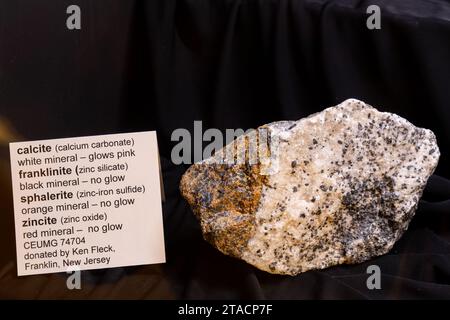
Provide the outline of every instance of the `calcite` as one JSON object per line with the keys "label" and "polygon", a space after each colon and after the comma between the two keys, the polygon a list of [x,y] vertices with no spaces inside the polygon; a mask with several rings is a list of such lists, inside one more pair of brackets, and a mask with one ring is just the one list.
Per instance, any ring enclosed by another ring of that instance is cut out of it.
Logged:
{"label": "calcite", "polygon": [[[431,130],[419,128],[397,115],[379,111],[361,101],[350,99],[338,105],[297,121],[283,121],[271,123],[260,127],[256,131],[266,130],[269,134],[266,161],[249,162],[251,132],[241,136],[212,157],[192,165],[183,176],[180,185],[181,193],[188,202],[200,223],[204,238],[223,253],[241,259],[262,270],[272,273],[293,275],[313,269],[321,269],[336,265],[359,263],[388,252],[405,231],[413,217],[427,180],[437,165],[440,155],[435,136]],[[236,160],[239,153],[244,154],[244,162],[220,160],[230,151]]]}

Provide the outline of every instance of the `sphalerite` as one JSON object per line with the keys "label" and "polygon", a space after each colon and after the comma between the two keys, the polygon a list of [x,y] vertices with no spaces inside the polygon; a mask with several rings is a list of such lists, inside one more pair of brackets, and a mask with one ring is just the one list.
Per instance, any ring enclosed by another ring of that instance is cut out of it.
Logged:
{"label": "sphalerite", "polygon": [[212,157],[191,166],[183,176],[180,185],[181,193],[189,203],[200,223],[204,238],[224,254],[239,258],[267,272],[293,275],[313,269],[321,269],[335,265],[358,263],[388,252],[408,227],[428,179],[437,165],[440,154],[433,131],[416,127],[406,120],[392,113],[380,112],[361,101],[349,99],[339,105],[296,121],[281,121],[268,124],[238,138]]}

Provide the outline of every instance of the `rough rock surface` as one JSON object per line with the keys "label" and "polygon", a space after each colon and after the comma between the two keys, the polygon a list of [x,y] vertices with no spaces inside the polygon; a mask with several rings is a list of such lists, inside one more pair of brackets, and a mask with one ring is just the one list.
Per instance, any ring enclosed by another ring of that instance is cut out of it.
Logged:
{"label": "rough rock surface", "polygon": [[[262,127],[270,132],[269,148],[271,165],[276,162],[275,171],[268,175],[262,163],[248,164],[222,164],[218,162],[220,151],[213,157],[191,166],[183,176],[180,186],[182,194],[189,203],[200,222],[204,238],[223,253],[242,259],[260,269],[273,273],[293,275],[313,269],[320,269],[341,264],[358,263],[388,252],[405,231],[414,214],[420,197],[428,179],[435,169],[440,155],[435,136],[430,130],[418,128],[406,120],[394,114],[381,112],[358,100],[350,99],[336,106],[297,121],[282,121],[269,124]],[[235,150],[237,143],[248,140],[248,134],[240,137],[221,151]],[[270,144],[277,140],[276,149]]]}

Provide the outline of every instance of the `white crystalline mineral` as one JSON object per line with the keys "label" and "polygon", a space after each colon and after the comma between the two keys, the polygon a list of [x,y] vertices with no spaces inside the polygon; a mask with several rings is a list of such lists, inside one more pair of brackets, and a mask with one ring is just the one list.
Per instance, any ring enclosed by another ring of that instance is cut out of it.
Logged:
{"label": "white crystalline mineral", "polygon": [[[269,131],[272,141],[277,141],[277,148],[271,148],[271,159],[276,158],[276,171],[270,174],[262,173],[262,164],[218,164],[214,158],[192,165],[182,178],[180,188],[200,222],[204,238],[224,253],[244,260],[260,269],[273,273],[293,275],[313,269],[320,269],[339,264],[358,263],[388,252],[405,231],[414,214],[420,197],[428,179],[438,163],[439,151],[435,136],[430,130],[418,128],[406,120],[394,114],[381,112],[358,100],[350,99],[336,106],[297,121],[285,121],[272,123],[261,127]],[[249,137],[241,136],[233,143],[225,147],[225,151],[234,149],[239,141],[244,141]]]}

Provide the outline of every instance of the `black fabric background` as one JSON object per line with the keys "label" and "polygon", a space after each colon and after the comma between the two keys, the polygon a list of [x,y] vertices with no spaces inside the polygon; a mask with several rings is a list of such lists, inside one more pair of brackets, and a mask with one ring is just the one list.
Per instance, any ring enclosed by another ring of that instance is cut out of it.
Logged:
{"label": "black fabric background", "polygon": [[[66,274],[59,274],[16,277],[13,217],[7,148],[3,145],[1,155],[0,249],[0,298],[198,298],[357,299],[450,298],[450,105],[450,2],[446,0],[425,1],[411,0],[372,1],[280,0],[115,0],[0,1],[0,117],[9,121],[23,139],[39,139],[157,129],[163,162],[163,171],[167,200],[164,206],[165,232],[168,264],[83,272],[83,290],[70,291],[65,288]],[[385,111],[395,112],[421,127],[432,129],[437,136],[442,155],[435,175],[431,178],[410,228],[390,253],[362,264],[308,272],[295,277],[269,275],[237,260],[224,256],[202,240],[200,230],[189,208],[179,195],[178,182],[186,166],[175,166],[168,160],[173,143],[169,137],[175,128],[193,129],[193,120],[203,120],[203,128],[253,128],[271,121],[300,118],[351,97],[360,99]],[[66,9],[69,4],[78,4],[82,10],[82,31],[68,31],[65,27]],[[371,4],[379,4],[382,11],[381,30],[370,31],[366,27],[366,7]],[[382,290],[368,290],[366,269],[369,264],[378,264],[382,271]]]}

